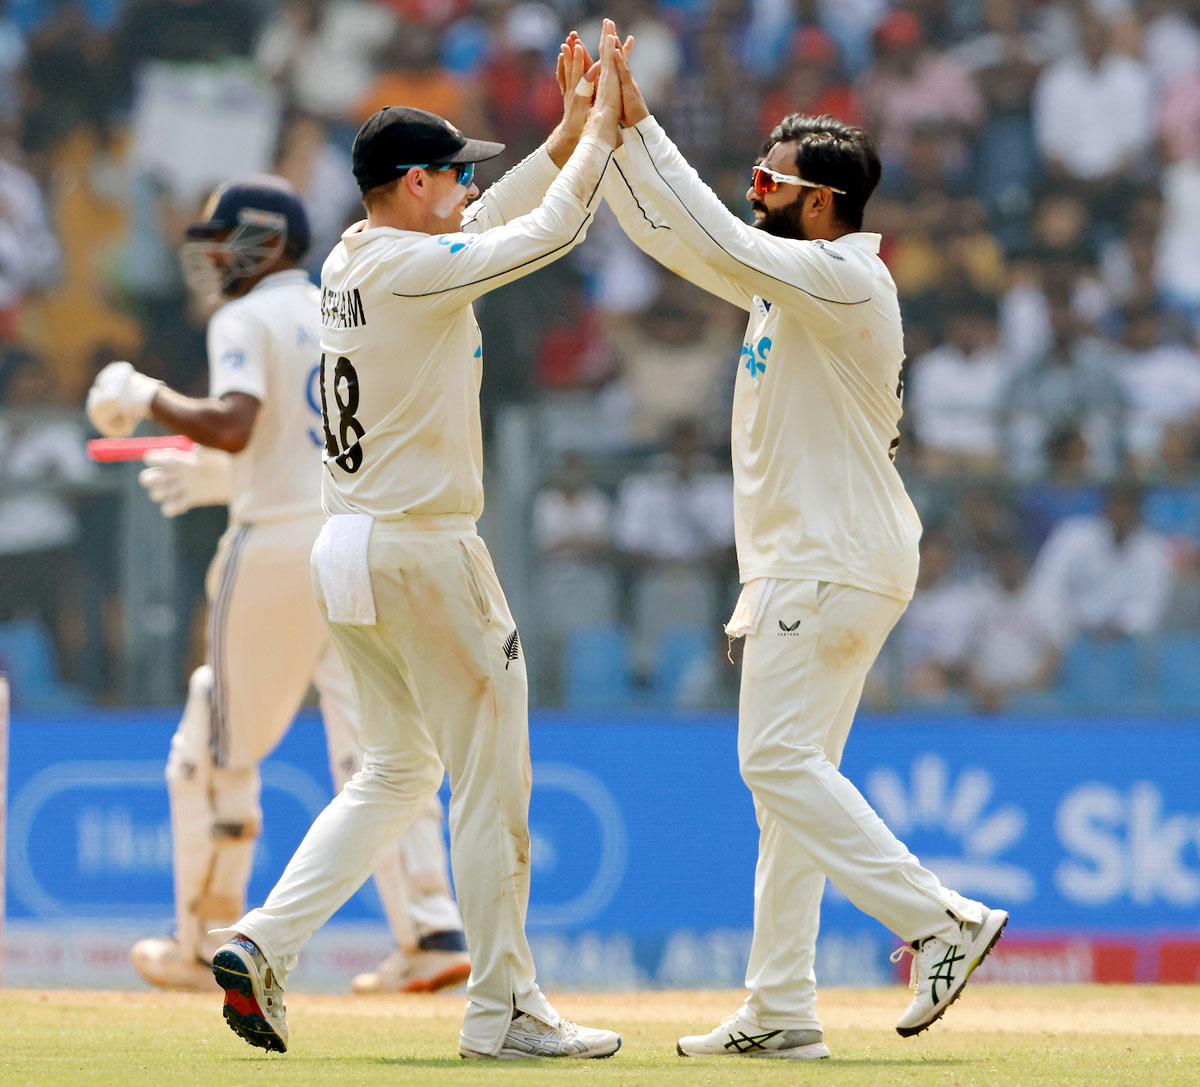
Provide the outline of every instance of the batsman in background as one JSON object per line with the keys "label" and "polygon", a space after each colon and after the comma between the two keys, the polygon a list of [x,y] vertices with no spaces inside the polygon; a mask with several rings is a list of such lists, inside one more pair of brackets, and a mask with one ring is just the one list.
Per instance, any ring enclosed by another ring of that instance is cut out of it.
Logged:
{"label": "batsman in background", "polygon": [[732,439],[736,541],[743,590],[725,631],[745,640],[739,709],[738,753],[741,775],[753,794],[760,832],[747,998],[740,1009],[710,1033],[679,1039],[681,1056],[828,1057],[816,1008],[815,954],[820,902],[827,876],[857,906],[895,932],[913,956],[914,998],[895,1028],[904,1037],[921,1032],[942,1015],[1001,934],[1008,915],[950,891],[900,843],[838,767],[868,670],[914,591],[921,525],[893,462],[901,413],[903,339],[896,287],[879,254],[880,236],[861,231],[864,206],[878,183],[882,165],[867,133],[829,117],[788,116],[771,132],[746,194],[757,220],[752,227],[733,216],[686,162],[646,108],[623,52],[617,51],[625,129],[604,193],[631,239],[664,266],[750,313],[733,399]]}
{"label": "batsman in background", "polygon": [[[97,377],[86,402],[90,419],[106,437],[127,437],[145,415],[201,444],[195,453],[153,452],[140,478],[168,517],[198,505],[229,504],[230,523],[209,569],[206,588],[209,606],[205,663],[192,674],[182,720],[172,741],[166,772],[173,821],[176,937],[142,939],[130,956],[141,977],[159,987],[212,990],[211,957],[220,942],[207,934],[242,914],[261,818],[259,765],[281,740],[312,682],[319,692],[335,789],[340,790],[362,763],[351,684],[313,599],[308,556],[324,521],[320,500],[320,421],[313,398],[319,361],[319,294],[298,264],[309,244],[308,216],[294,188],[278,177],[256,176],[226,183],[212,195],[203,220],[191,226],[181,254],[189,287],[210,300],[226,299],[208,322],[209,398],[185,397],[122,362],[111,362]],[[470,971],[461,919],[449,890],[440,801],[432,796],[409,831],[382,856],[375,881],[399,949],[374,972],[354,978],[355,990],[432,990],[464,981]]]}
{"label": "batsman in background", "polygon": [[317,819],[264,904],[234,924],[214,959],[214,972],[226,993],[224,1014],[231,1028],[251,1044],[283,1052],[288,1045],[283,986],[308,940],[370,873],[390,843],[423,809],[449,771],[451,856],[473,966],[458,1052],[466,1058],[592,1058],[610,1056],[622,1043],[617,1033],[562,1020],[539,988],[525,930],[530,882],[528,684],[518,632],[476,523],[483,507],[480,401],[483,347],[472,300],[566,255],[585,236],[617,138],[619,99],[611,37],[604,45],[594,107],[582,47],[563,53],[564,116],[546,142],[474,201],[474,165],[501,153],[503,145],[470,139],[442,118],[418,109],[388,106],[368,119],[355,138],[351,160],[368,217],[347,230],[322,267],[321,397],[325,422],[323,503],[330,516],[313,550],[313,587],[356,688],[365,758],[363,767]]}

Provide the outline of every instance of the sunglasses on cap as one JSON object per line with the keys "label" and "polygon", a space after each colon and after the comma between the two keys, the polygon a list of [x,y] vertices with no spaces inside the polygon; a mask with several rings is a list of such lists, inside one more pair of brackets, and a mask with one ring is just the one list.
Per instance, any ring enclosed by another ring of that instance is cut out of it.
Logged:
{"label": "sunglasses on cap", "polygon": [[776,192],[781,184],[792,184],[812,188],[828,187],[833,193],[845,195],[845,190],[806,180],[798,176],[779,173],[761,165],[756,165],[753,169],[753,190],[756,195],[764,195]]}
{"label": "sunglasses on cap", "polygon": [[476,166],[475,162],[454,164],[454,163],[442,165],[424,164],[417,164],[397,165],[396,170],[403,171],[410,169],[419,168],[436,171],[443,171],[452,169],[456,171],[456,180],[458,184],[469,188],[473,182]]}

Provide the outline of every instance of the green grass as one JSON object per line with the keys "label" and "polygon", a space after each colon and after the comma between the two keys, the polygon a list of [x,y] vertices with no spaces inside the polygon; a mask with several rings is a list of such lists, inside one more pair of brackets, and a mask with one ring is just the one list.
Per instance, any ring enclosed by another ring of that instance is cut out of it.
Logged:
{"label": "green grass", "polygon": [[466,1062],[456,1056],[462,996],[350,998],[297,994],[288,1000],[292,1050],[281,1056],[252,1049],[231,1033],[220,1018],[220,997],[154,993],[0,992],[0,1086],[11,1087],[97,1084],[106,1087],[239,1087],[246,1084],[286,1087],[433,1084],[462,1087],[586,1082],[594,1086],[813,1084],[841,1087],[910,1084],[928,1087],[1196,1087],[1200,1082],[1200,987],[1016,987],[976,985],[926,1035],[900,1040],[891,1027],[908,996],[903,989],[827,990],[819,1006],[834,1059],[816,1062],[679,1058],[673,1050],[677,1035],[710,1028],[737,1005],[741,994],[688,992],[556,997],[555,1006],[573,1018],[619,1029],[625,1041],[621,1052],[609,1060]]}

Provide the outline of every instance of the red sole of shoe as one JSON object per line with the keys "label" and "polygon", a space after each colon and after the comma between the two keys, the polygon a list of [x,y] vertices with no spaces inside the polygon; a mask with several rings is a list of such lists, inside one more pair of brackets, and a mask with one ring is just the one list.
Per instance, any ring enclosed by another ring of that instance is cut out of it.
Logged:
{"label": "red sole of shoe", "polygon": [[411,982],[400,991],[408,993],[435,992],[445,988],[465,982],[470,976],[470,964],[462,964],[448,969],[430,978],[425,978]]}

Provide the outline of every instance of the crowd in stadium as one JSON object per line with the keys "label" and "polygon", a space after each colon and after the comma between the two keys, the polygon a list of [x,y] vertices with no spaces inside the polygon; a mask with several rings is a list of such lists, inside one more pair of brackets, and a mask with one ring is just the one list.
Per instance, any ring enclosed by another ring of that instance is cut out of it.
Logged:
{"label": "crowd in stadium", "polygon": [[[880,232],[904,311],[907,359],[904,433],[896,459],[926,525],[919,592],[873,674],[867,697],[875,706],[1180,709],[1200,705],[1195,669],[1200,620],[1200,3],[1190,0],[612,0],[602,10],[637,39],[632,64],[652,109],[688,159],[732,208],[743,209],[750,167],[770,130],[785,112],[831,113],[877,136],[886,168],[864,229]],[[184,292],[176,254],[181,228],[230,170],[269,170],[291,179],[305,196],[314,226],[311,272],[359,209],[348,149],[357,124],[385,103],[425,107],[509,149],[479,171],[483,186],[543,141],[562,108],[552,62],[567,29],[596,38],[602,6],[585,0],[7,0],[0,22],[0,623],[43,625],[65,677],[92,698],[110,697],[120,638],[112,574],[118,515],[98,469],[83,457],[82,397],[100,365],[120,357],[191,392],[204,392],[203,320]],[[720,626],[735,597],[727,409],[740,349],[742,315],[655,269],[603,216],[573,257],[487,296],[478,308],[487,346],[483,397],[489,428],[506,403],[536,404],[543,487],[531,505],[529,538],[538,558],[537,626],[543,647],[542,700],[654,699],[692,705],[726,705],[737,691]],[[195,514],[183,564],[190,608],[220,520]]]}

